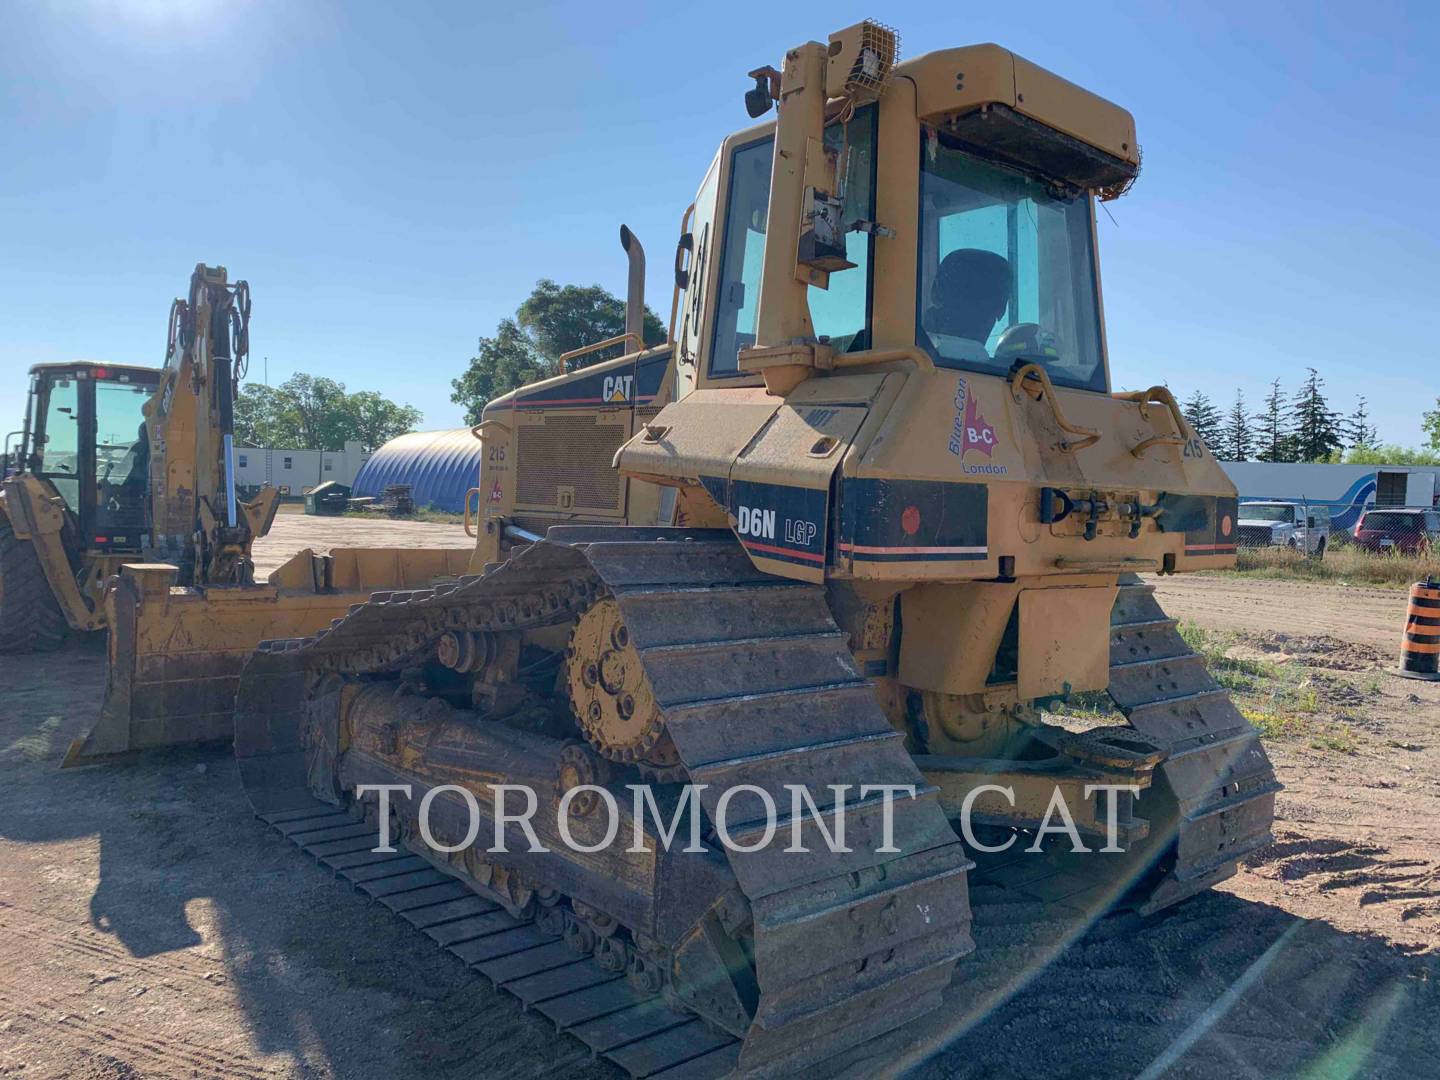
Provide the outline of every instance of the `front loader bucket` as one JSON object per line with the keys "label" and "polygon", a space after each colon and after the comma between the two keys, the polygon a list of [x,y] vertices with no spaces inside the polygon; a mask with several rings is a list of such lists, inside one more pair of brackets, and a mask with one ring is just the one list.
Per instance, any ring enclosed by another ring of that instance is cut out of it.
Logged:
{"label": "front loader bucket", "polygon": [[423,585],[437,577],[463,574],[468,564],[468,549],[343,549],[321,557],[304,550],[278,570],[265,585],[174,588],[176,567],[166,564],[126,564],[105,598],[109,629],[107,685],[99,719],[90,734],[73,742],[61,767],[79,765],[158,748],[231,742],[234,734],[234,703],[242,669],[261,640],[302,636],[317,632],[380,589]]}

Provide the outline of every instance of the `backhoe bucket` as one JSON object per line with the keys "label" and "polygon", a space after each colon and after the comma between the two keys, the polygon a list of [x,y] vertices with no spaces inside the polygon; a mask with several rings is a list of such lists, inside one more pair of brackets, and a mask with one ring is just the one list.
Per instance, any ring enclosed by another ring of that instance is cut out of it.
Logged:
{"label": "backhoe bucket", "polygon": [[463,549],[342,549],[320,557],[304,550],[275,572],[265,585],[175,588],[176,567],[168,564],[128,564],[104,599],[109,631],[107,685],[99,719],[90,734],[73,742],[61,767],[68,767],[159,748],[231,742],[234,730],[233,707],[241,670],[261,640],[302,636],[319,631],[377,590],[416,587],[466,572],[471,552]]}

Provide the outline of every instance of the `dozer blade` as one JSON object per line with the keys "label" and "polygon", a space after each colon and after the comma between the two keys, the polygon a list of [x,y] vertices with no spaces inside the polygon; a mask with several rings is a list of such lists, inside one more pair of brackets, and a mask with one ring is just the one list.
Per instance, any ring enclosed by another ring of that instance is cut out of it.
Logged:
{"label": "dozer blade", "polygon": [[468,549],[342,549],[322,557],[303,550],[273,574],[267,584],[200,588],[174,588],[176,567],[166,564],[126,564],[105,599],[109,628],[107,685],[96,727],[71,745],[61,767],[70,767],[160,748],[230,742],[234,734],[233,704],[242,668],[262,639],[309,635],[329,625],[378,589],[421,583],[462,572],[469,559]]}

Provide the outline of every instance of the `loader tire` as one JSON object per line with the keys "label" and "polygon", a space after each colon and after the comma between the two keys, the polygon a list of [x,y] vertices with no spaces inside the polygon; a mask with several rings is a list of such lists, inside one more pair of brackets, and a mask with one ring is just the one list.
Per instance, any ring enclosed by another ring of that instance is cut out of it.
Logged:
{"label": "loader tire", "polygon": [[68,626],[60,610],[31,543],[17,538],[8,519],[0,518],[0,654],[13,654],[37,651],[51,651],[60,647],[67,636]]}

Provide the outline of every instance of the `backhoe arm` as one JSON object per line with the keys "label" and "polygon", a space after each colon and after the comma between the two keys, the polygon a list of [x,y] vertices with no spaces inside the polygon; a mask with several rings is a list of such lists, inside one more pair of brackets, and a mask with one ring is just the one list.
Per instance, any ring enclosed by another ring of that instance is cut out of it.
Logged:
{"label": "backhoe arm", "polygon": [[145,411],[153,450],[151,466],[153,541],[150,558],[179,566],[182,584],[245,584],[254,580],[250,553],[254,539],[268,531],[276,510],[278,492],[267,488],[251,503],[240,502],[236,493],[234,442],[234,397],[248,357],[249,290],[246,281],[228,282],[226,269],[199,264],[192,275],[188,296],[172,304],[166,362],[161,384]]}

